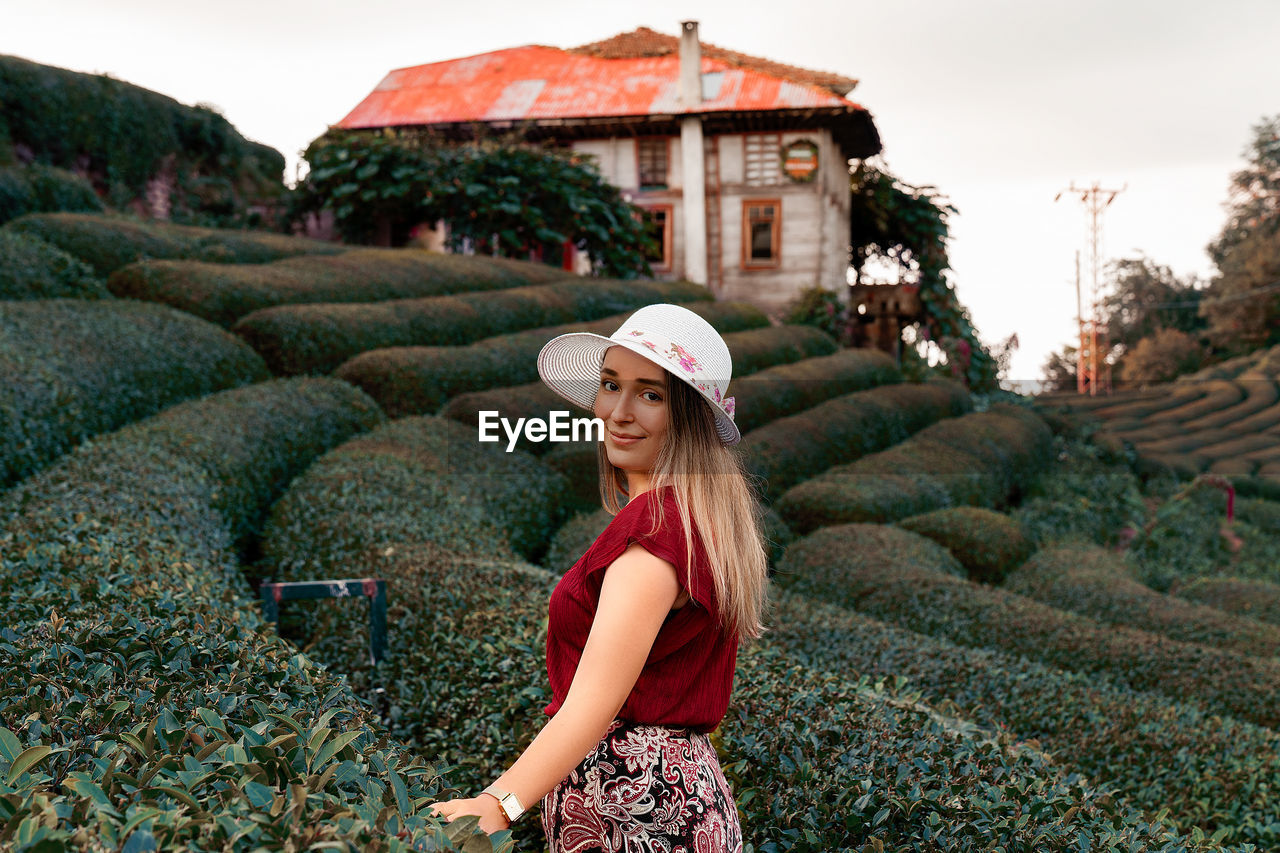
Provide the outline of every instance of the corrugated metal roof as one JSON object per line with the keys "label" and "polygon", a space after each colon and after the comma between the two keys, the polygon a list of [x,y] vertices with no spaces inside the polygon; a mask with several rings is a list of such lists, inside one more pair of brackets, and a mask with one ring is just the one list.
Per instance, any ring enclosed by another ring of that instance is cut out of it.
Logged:
{"label": "corrugated metal roof", "polygon": [[543,46],[530,45],[392,71],[338,126],[348,128],[443,124],[476,121],[589,118],[828,107],[862,110],[860,106],[832,93],[820,85],[795,81],[705,55],[702,59],[704,102],[689,111],[678,104],[679,59],[677,55],[609,59]]}

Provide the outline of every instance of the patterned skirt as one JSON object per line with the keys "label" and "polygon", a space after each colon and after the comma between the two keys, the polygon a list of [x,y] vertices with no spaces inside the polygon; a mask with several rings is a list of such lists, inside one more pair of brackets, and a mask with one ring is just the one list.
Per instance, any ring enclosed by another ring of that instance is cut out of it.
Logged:
{"label": "patterned skirt", "polygon": [[708,735],[688,729],[636,724],[615,719],[596,748],[542,801],[542,821],[551,853],[741,853],[744,841],[732,795]]}

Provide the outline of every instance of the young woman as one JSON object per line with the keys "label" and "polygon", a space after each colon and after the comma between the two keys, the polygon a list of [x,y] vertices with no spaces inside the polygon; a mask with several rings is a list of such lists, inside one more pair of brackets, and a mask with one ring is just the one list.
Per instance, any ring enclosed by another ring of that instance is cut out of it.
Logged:
{"label": "young woman", "polygon": [[732,363],[724,341],[705,320],[677,305],[651,305],[636,312],[609,338],[581,332],[552,339],[537,360],[542,381],[563,397],[593,410],[607,430],[600,448],[602,501],[615,518],[557,585],[550,599],[547,656],[552,699],[546,710],[552,717],[519,759],[478,797],[432,804],[447,820],[477,814],[486,833],[507,828],[529,805],[541,800],[542,819],[551,852],[685,850],[706,853],[742,850],[742,835],[731,794],[708,735],[726,714],[739,642],[760,635],[768,572],[755,501],[736,455],[728,448],[740,439],[727,389]]}

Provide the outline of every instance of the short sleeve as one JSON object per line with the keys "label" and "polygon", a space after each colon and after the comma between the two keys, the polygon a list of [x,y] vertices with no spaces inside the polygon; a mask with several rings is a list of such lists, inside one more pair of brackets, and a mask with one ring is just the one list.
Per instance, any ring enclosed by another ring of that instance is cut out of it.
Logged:
{"label": "short sleeve", "polygon": [[[620,556],[632,544],[638,544],[654,555],[672,564],[676,570],[677,580],[681,588],[688,591],[692,599],[705,608],[713,609],[714,603],[713,583],[704,568],[705,562],[700,547],[695,543],[693,569],[691,573],[686,548],[686,540],[676,503],[669,489],[664,489],[661,497],[650,491],[639,496],[620,511],[611,524],[601,548],[587,568],[588,572],[596,575]],[[657,499],[664,499],[662,524],[655,530]]]}

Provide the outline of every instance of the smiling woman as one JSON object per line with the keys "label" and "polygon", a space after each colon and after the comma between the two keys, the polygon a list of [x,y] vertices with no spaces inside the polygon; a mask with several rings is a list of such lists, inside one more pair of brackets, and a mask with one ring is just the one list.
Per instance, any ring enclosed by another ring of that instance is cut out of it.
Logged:
{"label": "smiling woman", "polygon": [[762,633],[767,563],[755,500],[733,446],[740,438],[728,389],[732,365],[726,344],[706,321],[686,309],[663,303],[638,310],[610,338],[588,333],[565,334],[550,341],[538,356],[539,373],[551,390],[593,412],[605,431],[599,445],[601,499],[615,519],[555,586],[549,605],[547,663],[552,699],[545,710],[551,719],[517,761],[479,796],[432,804],[447,819],[476,814],[487,833],[505,829],[539,799],[543,826],[552,853],[668,849],[742,851],[744,842],[733,797],[709,738],[727,710],[739,644]]}

